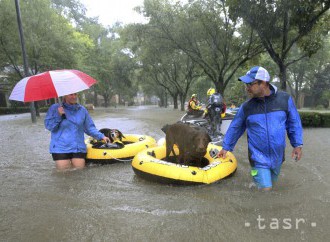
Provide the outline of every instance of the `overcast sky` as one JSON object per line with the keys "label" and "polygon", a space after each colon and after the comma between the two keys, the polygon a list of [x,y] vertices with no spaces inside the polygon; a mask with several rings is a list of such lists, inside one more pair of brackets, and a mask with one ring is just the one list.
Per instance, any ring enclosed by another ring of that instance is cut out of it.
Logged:
{"label": "overcast sky", "polygon": [[80,0],[81,3],[84,4],[87,9],[87,17],[99,17],[99,22],[105,26],[109,25],[113,25],[117,21],[121,22],[125,24],[137,22],[143,22],[144,18],[133,10],[134,7],[143,5],[143,0]]}

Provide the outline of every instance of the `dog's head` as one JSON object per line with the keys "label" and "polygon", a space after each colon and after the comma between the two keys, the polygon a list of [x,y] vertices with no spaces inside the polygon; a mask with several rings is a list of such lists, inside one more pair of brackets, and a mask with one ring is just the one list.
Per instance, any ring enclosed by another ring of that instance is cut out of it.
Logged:
{"label": "dog's head", "polygon": [[122,138],[126,138],[125,137],[122,133],[122,132],[117,129],[111,129],[110,134],[110,138],[112,142],[113,142],[117,140],[123,141],[122,140]]}
{"label": "dog's head", "polygon": [[100,132],[110,139],[111,139],[111,129],[107,128],[103,128],[98,131]]}
{"label": "dog's head", "polygon": [[125,138],[123,134],[117,129],[102,128],[102,129],[98,130],[102,133],[107,137],[110,139],[111,143],[115,142],[117,140],[122,141],[122,138]]}

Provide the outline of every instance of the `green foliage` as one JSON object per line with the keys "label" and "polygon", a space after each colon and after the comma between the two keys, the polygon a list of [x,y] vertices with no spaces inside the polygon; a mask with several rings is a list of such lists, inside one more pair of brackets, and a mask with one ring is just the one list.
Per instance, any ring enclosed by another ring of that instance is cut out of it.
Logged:
{"label": "green foliage", "polygon": [[214,84],[217,90],[223,94],[229,82],[236,71],[241,66],[249,59],[263,51],[256,35],[250,28],[245,25],[238,22],[236,18],[229,18],[225,1],[218,1],[214,0],[208,1],[196,0],[183,5],[179,3],[171,5],[169,1],[160,0],[156,1],[145,1],[145,13],[150,19],[149,26],[157,30],[158,41],[166,42],[167,46],[177,49],[187,54],[191,60],[199,66],[203,73],[204,77],[210,79]]}
{"label": "green foliage", "polygon": [[214,86],[213,82],[208,79],[200,78],[195,82],[194,82],[187,96],[187,99],[189,99],[193,93],[197,94],[199,100],[206,104],[208,102],[207,93],[208,89],[210,88],[214,88]]}
{"label": "green foliage", "polygon": [[227,89],[225,97],[225,100],[228,107],[232,104],[233,104],[236,106],[240,106],[241,104],[247,100],[247,94],[245,89],[245,85],[241,82],[237,81],[236,82],[232,82],[230,86]]}
{"label": "green foliage", "polygon": [[[183,1],[161,0],[144,0],[144,7],[138,10],[150,19],[148,24],[134,24],[126,26],[116,25],[106,29],[96,19],[90,19],[85,16],[84,6],[77,0],[35,0],[33,1],[20,1],[23,27],[29,66],[32,74],[51,69],[74,68],[79,69],[93,76],[99,83],[91,88],[108,102],[114,94],[119,94],[121,100],[130,101],[140,89],[151,95],[157,95],[165,100],[170,92],[173,98],[179,97],[183,100],[196,92],[202,100],[207,90],[211,86],[223,93],[227,104],[234,103],[238,105],[244,101],[246,93],[236,78],[244,74],[252,65],[263,65],[274,78],[278,68],[285,73],[288,69],[288,77],[292,94],[298,104],[298,95],[302,90],[307,94],[313,96],[313,104],[328,107],[330,98],[329,69],[329,35],[325,38],[329,28],[329,13],[322,14],[329,8],[329,0],[302,1],[298,0],[282,1],[208,0]],[[22,57],[16,19],[15,5],[13,0],[0,0],[0,70],[11,68],[14,72],[6,74],[6,85],[15,83],[22,78]],[[268,54],[258,55],[266,47]],[[302,55],[311,57],[301,60]]]}
{"label": "green foliage", "polygon": [[330,64],[328,63],[325,67],[325,68],[321,70],[320,69],[318,73],[315,73],[315,77],[316,81],[313,84],[312,93],[313,91],[316,100],[315,103],[317,105],[322,105],[326,108],[328,108],[329,104],[330,96],[329,87],[330,89]]}
{"label": "green foliage", "polygon": [[[30,112],[30,108],[28,107],[0,107],[0,115],[11,114],[15,114],[28,113]],[[47,111],[49,107],[40,107],[39,110],[41,112],[47,112]]]}
{"label": "green foliage", "polygon": [[11,114],[26,113],[30,112],[30,108],[28,107],[20,107],[14,108],[0,107],[0,114],[2,115],[7,114]]}
{"label": "green foliage", "polygon": [[330,127],[330,113],[322,113],[320,114],[321,116],[321,120],[322,118],[321,125],[323,127]]}
{"label": "green foliage", "polygon": [[[151,90],[160,97],[166,92],[170,94],[174,102],[174,108],[177,108],[177,99],[180,98],[181,102],[181,110],[185,110],[183,104],[186,98],[187,93],[190,89],[191,85],[195,82],[200,74],[199,74],[197,66],[186,53],[176,48],[170,41],[165,38],[160,38],[161,34],[158,28],[151,26],[131,26],[128,28],[132,31],[124,31],[124,37],[129,43],[129,40],[136,39],[139,44],[139,48],[132,48],[131,50],[134,56],[138,56],[136,59],[140,65],[139,75],[141,83],[141,87],[145,87],[147,92],[150,93],[150,87],[154,86]],[[145,82],[151,82],[150,85]]]}
{"label": "green foliage", "polygon": [[0,3],[0,68],[5,66],[14,64],[17,58],[21,57],[21,53],[20,44],[18,36],[18,30],[16,18],[15,5],[14,1],[8,0],[2,0]]}
{"label": "green foliage", "polygon": [[[303,1],[299,0],[282,1],[272,0],[265,1],[253,0],[249,1],[243,0],[230,0],[229,2],[231,16],[241,18],[253,28],[258,34],[264,46],[272,60],[278,65],[279,75],[281,82],[281,89],[286,90],[287,75],[286,70],[289,66],[305,57],[316,53],[318,49],[322,46],[322,40],[330,29],[329,20],[330,16],[327,13],[330,7],[330,0]],[[299,46],[301,55],[299,56],[290,56],[292,49],[295,45]]]}
{"label": "green foliage", "polygon": [[309,112],[299,112],[301,119],[303,127],[330,127],[330,113]]}
{"label": "green foliage", "polygon": [[321,125],[321,117],[319,113],[313,112],[300,112],[300,116],[302,123],[303,127],[320,127]]}
{"label": "green foliage", "polygon": [[91,72],[95,78],[99,81],[94,90],[105,98],[105,106],[108,106],[111,98],[114,94],[118,94],[122,97],[126,97],[124,101],[128,101],[127,97],[132,98],[136,93],[136,89],[132,88],[133,76],[135,65],[129,53],[123,51],[124,48],[119,38],[114,37],[119,30],[100,28],[96,23],[94,28],[89,28],[89,30],[93,30],[92,35],[94,37],[95,47],[91,50],[90,55],[89,65],[91,69]]}
{"label": "green foliage", "polygon": [[[52,4],[50,0],[35,0],[33,1],[20,1],[21,16],[26,48],[29,67],[31,74],[39,73],[47,70],[60,69],[78,69],[82,61],[85,57],[86,49],[90,47],[92,43],[86,34],[79,33],[65,17],[59,13],[58,9],[52,8]],[[25,75],[21,73],[23,62],[21,52],[21,48],[20,41],[18,37],[18,31],[16,18],[15,5],[12,0],[4,0],[0,2],[0,68],[11,66],[21,78]]]}

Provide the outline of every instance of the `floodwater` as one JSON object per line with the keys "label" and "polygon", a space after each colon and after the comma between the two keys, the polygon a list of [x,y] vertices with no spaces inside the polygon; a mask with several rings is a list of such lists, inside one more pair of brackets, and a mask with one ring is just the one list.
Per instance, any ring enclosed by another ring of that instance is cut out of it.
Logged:
{"label": "floodwater", "polygon": [[[120,163],[109,165],[88,167],[84,169],[65,172],[57,172],[48,150],[50,134],[43,126],[44,113],[36,124],[32,124],[30,114],[0,116],[1,137],[0,180],[1,184],[0,217],[0,241],[328,241],[330,234],[329,210],[330,206],[330,164],[329,160],[330,128],[304,129],[304,138],[303,159],[298,162],[293,162],[289,156],[292,149],[288,145],[287,160],[283,166],[279,181],[272,192],[259,192],[252,186],[247,157],[246,136],[242,137],[236,147],[234,153],[239,162],[237,172],[231,177],[211,185],[183,186],[163,185],[146,181],[135,175],[129,163]],[[126,133],[150,135],[157,140],[164,136],[160,129],[164,124],[175,123],[184,113],[180,111],[150,107],[95,109],[91,114],[98,128],[117,128]]]}

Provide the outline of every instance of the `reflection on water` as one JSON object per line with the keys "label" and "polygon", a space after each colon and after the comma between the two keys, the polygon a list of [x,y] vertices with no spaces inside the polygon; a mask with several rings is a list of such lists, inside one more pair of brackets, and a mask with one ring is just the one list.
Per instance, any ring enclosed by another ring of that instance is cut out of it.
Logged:
{"label": "reflection on water", "polygon": [[[104,166],[92,166],[82,170],[63,172],[57,172],[48,150],[50,135],[43,125],[44,114],[37,124],[31,124],[30,114],[0,116],[0,124],[2,132],[0,149],[1,153],[0,171],[1,189],[0,214],[1,218],[0,227],[1,240],[6,241],[183,241],[296,241],[327,241],[329,236],[330,168],[328,155],[330,129],[305,129],[304,158],[299,162],[293,162],[290,157],[291,147],[287,151],[287,161],[283,166],[279,182],[271,193],[258,192],[251,184],[247,158],[246,137],[242,137],[238,143],[234,152],[239,162],[238,169],[235,175],[216,184],[195,186],[172,186],[158,184],[146,181],[135,175],[129,163],[120,163]],[[165,124],[176,122],[184,112],[153,107],[132,107],[126,108],[95,110],[92,115],[97,127],[117,128],[126,133],[150,135],[157,140],[165,135],[160,129]]]}

